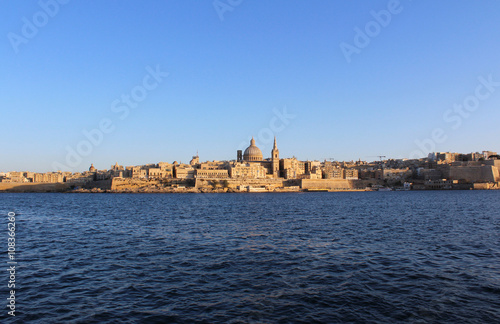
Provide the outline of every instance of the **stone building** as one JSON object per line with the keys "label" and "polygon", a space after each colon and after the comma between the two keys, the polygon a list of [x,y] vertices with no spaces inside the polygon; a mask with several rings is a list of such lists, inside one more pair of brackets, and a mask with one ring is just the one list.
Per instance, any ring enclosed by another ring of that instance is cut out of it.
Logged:
{"label": "stone building", "polygon": [[243,157],[243,161],[246,162],[256,162],[263,161],[263,156],[261,150],[255,145],[255,141],[253,137],[252,138],[250,144],[250,145],[244,152]]}
{"label": "stone building", "polygon": [[225,161],[208,161],[206,162],[197,164],[199,169],[208,170],[227,170],[228,168],[228,163]]}
{"label": "stone building", "polygon": [[116,165],[111,166],[111,170],[117,171],[121,171],[125,170],[123,166],[119,165],[117,161],[115,164]]}
{"label": "stone building", "polygon": [[337,164],[335,164],[331,162],[326,162],[324,163],[323,172],[323,178],[326,179],[343,179],[344,177],[344,168],[341,167]]}
{"label": "stone building", "polygon": [[163,173],[163,177],[166,178],[171,178],[173,177],[173,173],[174,165],[170,163],[164,162],[160,162],[159,161],[158,166]]}
{"label": "stone building", "polygon": [[230,165],[229,170],[229,176],[232,178],[258,179],[265,179],[268,173],[268,169],[263,166],[259,163],[245,163],[235,162]]}
{"label": "stone building", "polygon": [[190,162],[190,165],[195,166],[199,164],[200,162],[198,154],[195,156],[193,156]]}
{"label": "stone building", "polygon": [[[412,172],[409,168],[399,169],[398,169],[387,168],[383,169],[383,180],[391,181],[394,182],[399,181],[403,181],[411,177],[412,176]],[[439,175],[438,178],[440,177]]]}
{"label": "stone building", "polygon": [[492,156],[497,156],[498,154],[497,152],[489,151],[484,151],[482,152],[484,159],[489,159],[491,155]]}
{"label": "stone building", "polygon": [[350,180],[355,180],[359,179],[359,170],[356,168],[347,168],[341,167],[338,163],[326,162],[325,161],[323,169],[323,179],[335,179],[339,180],[343,179]]}
{"label": "stone building", "polygon": [[344,179],[349,180],[355,180],[359,179],[359,172],[358,170],[353,168],[348,168],[350,169],[345,169],[344,175],[345,173]]}
{"label": "stone building", "polygon": [[306,174],[305,174],[299,178],[304,179],[322,179],[323,177],[323,171],[322,171],[320,166],[316,166],[316,165],[312,167],[307,171],[307,162],[306,164]]}
{"label": "stone building", "polygon": [[33,177],[33,182],[38,183],[55,183],[64,182],[64,178],[62,173],[35,173]]}
{"label": "stone building", "polygon": [[281,159],[280,162],[280,168],[282,177],[286,179],[298,179],[303,175],[305,174],[305,162],[300,161],[294,157],[292,158]]}
{"label": "stone building", "polygon": [[198,178],[207,179],[224,179],[229,178],[229,173],[227,169],[195,169],[195,178],[200,179]]}
{"label": "stone building", "polygon": [[276,138],[274,140],[274,144],[271,153],[271,158],[264,160],[262,152],[256,145],[254,138],[252,137],[249,148],[248,146],[241,157],[241,151],[237,151],[237,161],[225,167],[229,170],[230,177],[239,177],[260,179],[267,178],[278,178],[282,176],[282,170],[279,155],[279,151],[277,147]]}
{"label": "stone building", "polygon": [[194,179],[195,177],[195,169],[192,165],[184,164],[177,164],[179,165],[174,165],[174,177],[180,179]]}
{"label": "stone building", "polygon": [[131,169],[131,177],[134,178],[138,179],[141,178],[147,178],[148,174],[147,173],[147,169],[143,169],[143,167],[139,166],[133,166]]}
{"label": "stone building", "polygon": [[163,170],[160,168],[148,168],[148,179],[160,179],[167,178],[169,173],[168,172]]}

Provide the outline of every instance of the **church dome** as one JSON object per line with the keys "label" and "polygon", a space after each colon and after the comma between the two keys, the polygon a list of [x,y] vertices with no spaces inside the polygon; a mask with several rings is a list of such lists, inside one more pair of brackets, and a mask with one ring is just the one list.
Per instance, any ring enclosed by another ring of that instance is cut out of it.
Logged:
{"label": "church dome", "polygon": [[252,136],[252,139],[250,143],[250,146],[244,151],[243,160],[246,161],[262,161],[263,159],[263,155],[260,149],[255,145],[255,141]]}

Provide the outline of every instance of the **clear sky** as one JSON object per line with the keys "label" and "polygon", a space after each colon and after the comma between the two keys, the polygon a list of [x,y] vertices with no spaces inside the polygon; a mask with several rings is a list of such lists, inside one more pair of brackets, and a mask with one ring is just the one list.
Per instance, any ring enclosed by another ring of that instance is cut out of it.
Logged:
{"label": "clear sky", "polygon": [[500,4],[499,0],[391,1],[276,0],[272,1],[207,0],[121,1],[72,0],[4,1],[0,1],[0,100],[2,127],[0,171],[52,171],[57,168],[67,171],[84,171],[93,163],[99,169],[106,169],[116,162],[126,166],[160,162],[187,161],[198,151],[201,160],[236,159],[236,149],[244,149],[253,135],[265,157],[270,157],[273,136],[277,137],[281,157],[296,157],[300,159],[376,160],[378,155],[401,158],[437,151],[471,152],[486,150],[499,151],[500,91]]}

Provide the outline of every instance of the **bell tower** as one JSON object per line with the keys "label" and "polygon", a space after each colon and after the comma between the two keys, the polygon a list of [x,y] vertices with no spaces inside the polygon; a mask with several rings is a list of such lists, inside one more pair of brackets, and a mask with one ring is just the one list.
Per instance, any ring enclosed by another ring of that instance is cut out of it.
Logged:
{"label": "bell tower", "polygon": [[272,168],[273,172],[273,176],[274,178],[278,178],[280,176],[279,163],[279,150],[277,149],[276,136],[274,139],[274,143],[273,148],[271,152]]}

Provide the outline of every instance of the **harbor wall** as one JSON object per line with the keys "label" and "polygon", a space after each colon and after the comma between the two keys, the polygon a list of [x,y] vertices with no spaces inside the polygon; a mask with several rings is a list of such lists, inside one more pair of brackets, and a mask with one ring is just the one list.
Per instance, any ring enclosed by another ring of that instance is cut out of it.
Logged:
{"label": "harbor wall", "polygon": [[302,179],[300,185],[301,189],[317,189],[340,190],[357,190],[364,189],[370,184],[376,184],[379,182],[375,180],[362,180],[328,179]]}
{"label": "harbor wall", "polygon": [[65,183],[0,183],[0,192],[63,192],[67,190],[71,187],[71,184]]}
{"label": "harbor wall", "polygon": [[240,187],[251,187],[258,188],[258,187],[271,189],[284,187],[286,181],[283,179],[196,179],[195,186],[197,188],[212,188],[215,180],[218,187],[222,187],[227,184],[227,188],[236,189]]}

